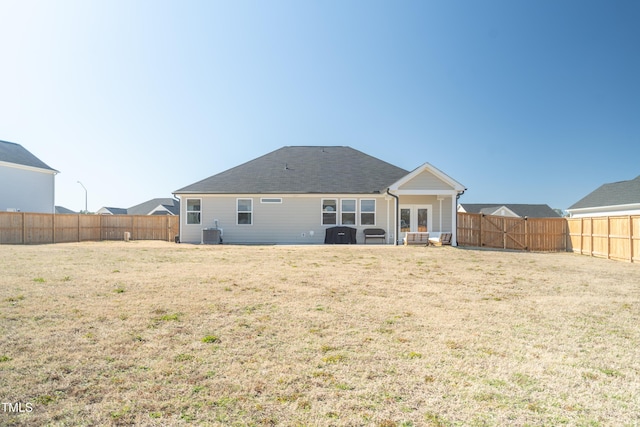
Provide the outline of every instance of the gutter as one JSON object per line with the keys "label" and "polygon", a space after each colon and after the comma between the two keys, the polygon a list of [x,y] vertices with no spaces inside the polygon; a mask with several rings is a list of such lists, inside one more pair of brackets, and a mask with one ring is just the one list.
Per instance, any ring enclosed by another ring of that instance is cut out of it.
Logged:
{"label": "gutter", "polygon": [[389,188],[386,189],[386,194],[387,194],[395,199],[395,229],[394,233],[395,239],[394,245],[397,246],[399,241],[398,242],[399,218],[399,198],[398,196],[391,193]]}

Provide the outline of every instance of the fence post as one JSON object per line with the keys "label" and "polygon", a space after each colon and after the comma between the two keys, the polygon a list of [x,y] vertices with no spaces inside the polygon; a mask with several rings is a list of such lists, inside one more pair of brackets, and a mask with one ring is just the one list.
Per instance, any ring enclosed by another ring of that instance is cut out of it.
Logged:
{"label": "fence post", "polygon": [[507,249],[507,224],[506,219],[503,218],[502,220],[503,228],[503,249]]}
{"label": "fence post", "polygon": [[584,255],[584,216],[581,220],[580,237],[581,237],[580,242],[580,254],[583,255]]}
{"label": "fence post", "polygon": [[607,216],[607,259],[610,259],[610,242],[611,238],[610,229],[610,216]]}
{"label": "fence post", "polygon": [[593,230],[593,217],[590,217],[590,243],[591,241],[590,248],[590,256],[594,256],[594,249],[593,245],[594,241],[593,239],[594,235]]}
{"label": "fence post", "polygon": [[630,262],[633,263],[634,261],[634,257],[633,232],[633,220],[631,215],[629,215],[629,243],[630,247],[629,248],[630,258]]}

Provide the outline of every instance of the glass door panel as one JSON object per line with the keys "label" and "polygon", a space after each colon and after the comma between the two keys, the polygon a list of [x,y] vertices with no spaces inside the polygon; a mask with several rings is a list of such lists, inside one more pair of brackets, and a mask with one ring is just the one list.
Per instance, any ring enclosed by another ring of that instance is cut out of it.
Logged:
{"label": "glass door panel", "polygon": [[424,208],[418,208],[417,211],[417,231],[420,232],[425,232],[429,231],[428,228],[428,209]]}
{"label": "glass door panel", "polygon": [[401,218],[400,225],[400,231],[404,233],[405,232],[411,231],[411,209],[407,208],[401,208],[400,211],[400,220]]}

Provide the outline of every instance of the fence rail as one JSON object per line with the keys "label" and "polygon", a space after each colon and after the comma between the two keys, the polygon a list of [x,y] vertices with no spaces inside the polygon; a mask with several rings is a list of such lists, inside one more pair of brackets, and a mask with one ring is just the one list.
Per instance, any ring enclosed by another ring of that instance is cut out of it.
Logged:
{"label": "fence rail", "polygon": [[130,238],[134,240],[158,240],[173,241],[179,230],[179,216],[95,215],[61,214],[49,214],[18,212],[0,212],[0,244],[41,244],[109,240],[123,240],[125,232],[130,233]]}

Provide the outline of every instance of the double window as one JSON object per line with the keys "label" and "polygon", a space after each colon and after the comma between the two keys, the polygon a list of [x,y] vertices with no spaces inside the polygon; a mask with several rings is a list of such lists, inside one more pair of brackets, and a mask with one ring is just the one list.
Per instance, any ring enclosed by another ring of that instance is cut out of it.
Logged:
{"label": "double window", "polygon": [[[337,199],[322,199],[322,225],[338,225],[338,220],[341,225],[376,225],[376,199],[359,199],[359,212],[358,209],[358,199],[341,199],[339,204]],[[340,207],[339,213],[338,206]]]}

